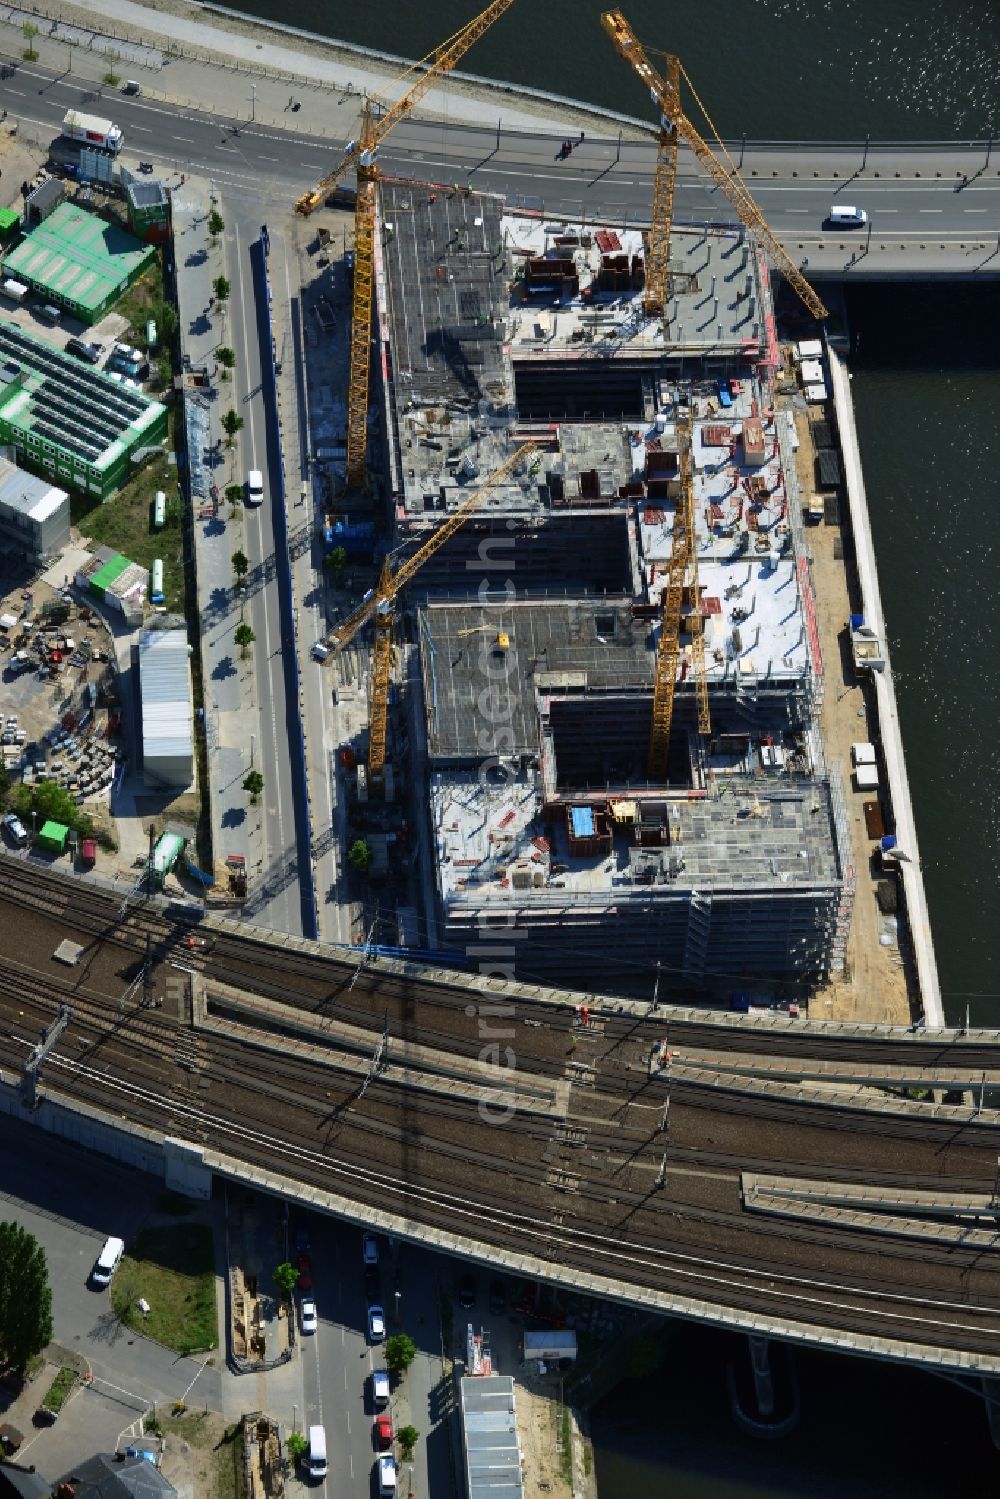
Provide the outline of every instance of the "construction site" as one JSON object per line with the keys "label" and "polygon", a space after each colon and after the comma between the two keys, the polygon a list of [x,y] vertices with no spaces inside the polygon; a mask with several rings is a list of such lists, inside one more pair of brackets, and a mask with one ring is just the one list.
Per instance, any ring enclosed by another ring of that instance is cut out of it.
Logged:
{"label": "construction site", "polygon": [[[485,932],[510,931],[510,969],[519,979],[593,987],[633,992],[715,993],[758,984],[773,998],[798,998],[845,969],[857,870],[839,767],[828,764],[820,727],[824,675],[806,526],[817,522],[817,497],[802,494],[798,430],[773,303],[775,269],[816,320],[827,310],[771,233],[734,168],[717,157],[682,111],[676,58],[657,71],[618,12],[607,13],[604,29],[664,110],[649,227],[558,219],[465,186],[383,180],[376,165],[378,143],[434,75],[455,63],[454,37],[406,95],[382,113],[372,104],[343,167],[297,205],[309,214],[352,168],[358,180],[345,468],[348,496],[364,491],[370,467],[380,475],[386,543],[376,585],[326,642],[333,656],[373,625],[367,741],[357,744],[361,800],[406,800],[433,867],[420,944],[470,954]],[[675,226],[671,207],[681,140],[732,205],[729,223]],[[798,404],[804,414],[823,378],[822,343],[811,342]],[[506,5],[500,0],[459,35],[467,47]]]}

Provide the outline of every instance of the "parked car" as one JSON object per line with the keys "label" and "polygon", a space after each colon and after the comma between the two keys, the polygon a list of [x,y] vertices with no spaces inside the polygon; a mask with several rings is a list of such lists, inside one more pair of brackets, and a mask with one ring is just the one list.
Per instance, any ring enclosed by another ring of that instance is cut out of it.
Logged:
{"label": "parked car", "polygon": [[380,1305],[374,1304],[368,1307],[368,1336],[371,1343],[381,1343],[385,1336],[385,1318],[383,1309]]}
{"label": "parked car", "polygon": [[373,1404],[376,1410],[380,1409],[388,1404],[390,1397],[390,1385],[388,1372],[384,1369],[375,1369],[372,1374],[371,1379]]}
{"label": "parked car", "polygon": [[375,1235],[370,1233],[363,1234],[363,1259],[365,1264],[373,1266],[378,1264],[379,1257],[377,1240]]}
{"label": "parked car", "polygon": [[5,837],[16,847],[24,847],[28,841],[27,831],[20,819],[13,812],[3,816],[2,825]]}
{"label": "parked car", "polygon": [[393,1439],[392,1419],[390,1414],[386,1412],[377,1416],[374,1423],[374,1436],[376,1449],[382,1451],[391,1447]]}
{"label": "parked car", "polygon": [[472,1307],[476,1299],[476,1284],[475,1279],[470,1273],[463,1275],[460,1283],[458,1297],[461,1308],[468,1309]]}
{"label": "parked car", "polygon": [[310,1296],[302,1296],[300,1303],[300,1316],[301,1330],[303,1334],[313,1334],[317,1331],[318,1319],[315,1300]]}
{"label": "parked car", "polygon": [[101,346],[95,343],[89,343],[77,337],[71,337],[66,344],[66,351],[83,360],[93,365],[97,364],[103,352]]}
{"label": "parked car", "polygon": [[384,1455],[378,1458],[377,1465],[379,1492],[380,1499],[393,1499],[397,1491],[397,1476],[395,1460],[390,1456]]}

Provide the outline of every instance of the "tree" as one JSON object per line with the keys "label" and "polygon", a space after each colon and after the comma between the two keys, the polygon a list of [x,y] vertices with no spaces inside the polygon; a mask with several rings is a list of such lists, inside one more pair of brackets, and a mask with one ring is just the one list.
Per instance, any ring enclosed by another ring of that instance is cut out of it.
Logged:
{"label": "tree", "polygon": [[235,366],[236,358],[234,351],[230,348],[226,346],[221,346],[216,349],[215,354],[216,359],[226,370],[230,370]]}
{"label": "tree", "polygon": [[179,315],[173,304],[163,297],[153,304],[150,309],[150,316],[157,326],[158,334],[162,341],[168,342],[173,339],[179,329]]}
{"label": "tree", "polygon": [[245,658],[249,647],[256,641],[255,633],[250,625],[245,622],[241,622],[234,631],[234,642],[241,647],[241,656]]}
{"label": "tree", "polygon": [[401,1447],[402,1462],[408,1462],[412,1460],[414,1448],[418,1440],[420,1434],[416,1428],[411,1425],[406,1425],[398,1431],[397,1437]]}
{"label": "tree", "polygon": [[346,549],[342,546],[335,546],[327,555],[324,560],[324,567],[337,579],[343,571],[347,560]]}
{"label": "tree", "polygon": [[292,1263],[287,1261],[279,1264],[274,1270],[272,1276],[273,1281],[282,1295],[286,1297],[290,1296],[298,1283],[299,1271]]}
{"label": "tree", "polygon": [[285,1443],[286,1451],[294,1463],[303,1458],[308,1450],[309,1444],[308,1439],[303,1432],[293,1431],[286,1436]]}
{"label": "tree", "polygon": [[226,302],[230,293],[230,283],[225,276],[220,275],[219,277],[215,278],[212,284],[216,300],[221,304]]}
{"label": "tree", "polygon": [[103,81],[106,85],[115,86],[119,81],[119,76],[115,70],[115,66],[120,60],[120,54],[116,51],[111,51],[106,54],[111,67],[103,76]]}
{"label": "tree", "polygon": [[213,209],[209,216],[208,223],[208,230],[214,241],[225,231],[225,223],[218,211]]}
{"label": "tree", "polygon": [[373,861],[374,855],[370,846],[365,839],[358,839],[351,846],[348,852],[348,863],[357,873],[367,874]]}
{"label": "tree", "polygon": [[30,1359],[44,1349],[52,1338],[51,1292],[48,1279],[46,1256],[36,1239],[16,1222],[0,1222],[0,1358],[22,1371]]}
{"label": "tree", "polygon": [[244,420],[233,408],[225,413],[222,422],[223,429],[227,436],[229,448],[232,448],[236,436],[242,429],[244,425]]}
{"label": "tree", "polygon": [[234,573],[241,585],[249,567],[249,563],[248,559],[241,549],[232,554],[232,564]]}
{"label": "tree", "polygon": [[243,499],[244,490],[242,485],[236,483],[226,486],[225,495],[234,511]]}
{"label": "tree", "polygon": [[72,794],[52,781],[32,787],[21,783],[14,791],[14,810],[25,823],[34,813],[40,822],[51,820],[72,828],[84,836],[89,836],[93,829],[92,820],[79,809]]}
{"label": "tree", "polygon": [[404,1333],[398,1333],[387,1338],[384,1346],[385,1352],[385,1363],[390,1372],[397,1375],[403,1375],[413,1362],[417,1351],[415,1342],[410,1336]]}
{"label": "tree", "polygon": [[256,803],[264,786],[264,781],[260,772],[256,770],[252,770],[247,775],[242,783],[243,789],[249,793],[252,805]]}
{"label": "tree", "polygon": [[33,61],[37,60],[38,54],[33,45],[33,41],[38,32],[38,26],[29,20],[25,20],[22,24],[22,31],[27,45],[22,52],[23,60]]}

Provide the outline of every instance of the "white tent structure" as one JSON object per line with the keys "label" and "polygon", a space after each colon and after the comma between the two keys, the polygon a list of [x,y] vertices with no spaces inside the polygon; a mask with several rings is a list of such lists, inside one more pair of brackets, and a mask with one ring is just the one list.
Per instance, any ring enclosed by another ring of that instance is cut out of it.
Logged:
{"label": "white tent structure", "polygon": [[194,778],[193,710],[187,636],[183,628],[160,631],[146,631],[140,635],[138,648],[142,713],[143,775],[147,787],[187,787]]}

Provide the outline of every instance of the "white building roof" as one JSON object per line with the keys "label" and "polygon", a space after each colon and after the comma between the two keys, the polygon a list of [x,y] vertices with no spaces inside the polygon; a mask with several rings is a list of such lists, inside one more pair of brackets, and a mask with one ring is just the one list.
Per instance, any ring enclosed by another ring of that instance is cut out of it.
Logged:
{"label": "white building roof", "polygon": [[193,718],[187,636],[185,630],[143,631],[139,641],[139,661],[141,692],[144,760],[193,759]]}
{"label": "white building roof", "polygon": [[29,473],[5,459],[0,459],[0,506],[24,515],[38,524],[42,523],[68,501],[67,492],[52,485],[49,481]]}

